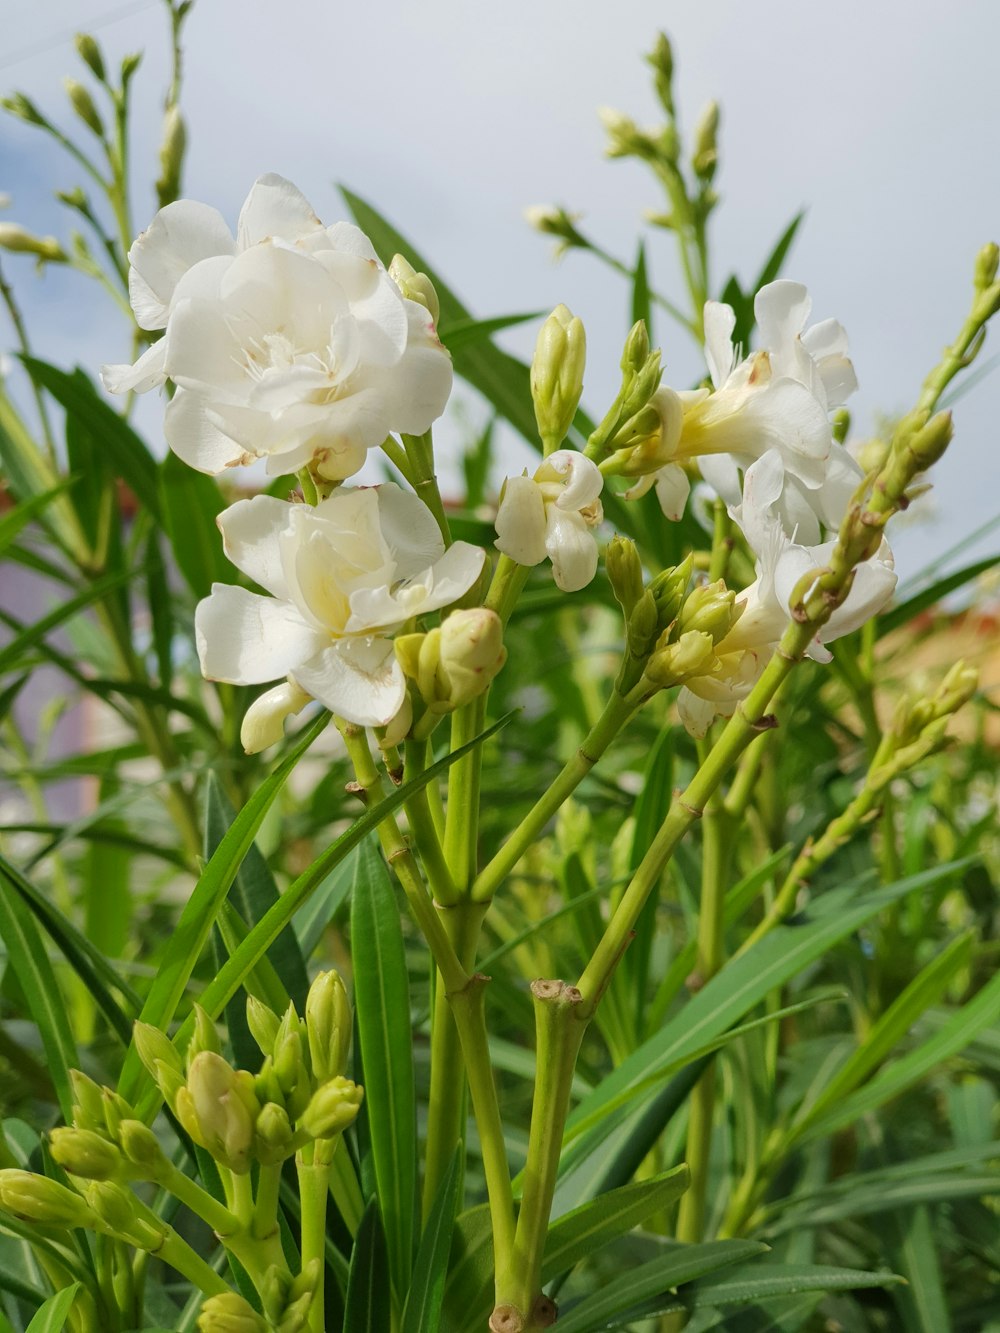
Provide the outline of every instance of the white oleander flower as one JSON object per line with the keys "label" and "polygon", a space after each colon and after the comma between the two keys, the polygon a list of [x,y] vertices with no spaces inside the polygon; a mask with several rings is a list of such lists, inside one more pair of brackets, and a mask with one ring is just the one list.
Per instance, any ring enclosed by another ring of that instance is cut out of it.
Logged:
{"label": "white oleander flower", "polygon": [[711,301],[705,305],[705,353],[714,389],[678,392],[663,386],[652,399],[664,423],[652,453],[664,466],[644,477],[627,493],[630,499],[655,486],[666,516],[676,519],[683,513],[690,485],[682,463],[696,459],[704,479],[731,506],[740,500],[740,471],[769,450],[777,450],[784,464],[786,488],[780,505],[790,526],[799,526],[805,539],[819,539],[819,520],[832,527],[831,514],[841,513],[862,475],[845,450],[833,440],[828,414],[857,388],[853,368],[847,356],[847,335],[838,321],[828,320],[804,330],[811,303],[803,285],[781,279],[760,289],[753,304],[760,331],[761,349],[740,361],[733,343],[735,315],[730,306]]}
{"label": "white oleander flower", "polygon": [[268,175],[255,182],[241,212],[235,240],[218,211],[200,203],[181,199],[160,211],[130,249],[130,299],[140,327],[166,331],[132,366],[105,366],[102,380],[110,392],[145,391],[171,378],[178,390],[166,410],[165,435],[172,450],[197,470],[213,473],[265,456],[270,473],[292,472],[310,463],[328,480],[344,480],[362,467],[368,449],[379,446],[392,431],[422,434],[443,411],[452,385],[452,364],[426,307],[404,297],[360,229],[344,221],[325,228],[300,192],[281,177]]}
{"label": "white oleander flower", "polygon": [[561,590],[572,592],[583,588],[595,577],[599,550],[593,530],[603,519],[603,509],[599,498],[604,483],[599,468],[582,454],[571,450],[557,450],[544,459],[531,478],[525,475],[507,478],[496,518],[497,548],[520,565],[533,566],[548,557],[552,564],[554,581]]}
{"label": "white oleander flower", "polygon": [[[772,655],[792,617],[792,599],[796,589],[809,588],[809,575],[821,575],[836,544],[832,541],[817,545],[804,545],[786,534],[779,507],[786,481],[782,456],[771,450],[746,470],[742,503],[728,511],[741,528],[757,558],[756,580],[736,600],[741,613],[728,635],[715,646],[719,664],[712,674],[689,682],[678,695],[678,708],[685,727],[695,735],[704,735],[716,715],[729,716],[750,691]],[[833,656],[824,645],[857,629],[883,608],[897,585],[891,549],[884,537],[876,555],[857,566],[848,596],[825,623],[807,651],[815,661],[828,662]]]}
{"label": "white oleander flower", "polygon": [[342,488],[313,508],[262,496],[236,503],[218,516],[227,555],[237,567],[271,595],[264,596],[236,586],[217,584],[196,611],[196,636],[201,667],[206,678],[246,685],[262,684],[288,677],[288,682],[267,693],[250,709],[244,742],[260,748],[279,738],[281,719],[302,706],[302,690],[343,718],[360,725],[386,725],[398,713],[405,697],[405,680],[389,637],[410,619],[455,603],[478,580],[486,552],[461,541],[445,549],[436,521],[420,500],[391,483],[376,488]]}

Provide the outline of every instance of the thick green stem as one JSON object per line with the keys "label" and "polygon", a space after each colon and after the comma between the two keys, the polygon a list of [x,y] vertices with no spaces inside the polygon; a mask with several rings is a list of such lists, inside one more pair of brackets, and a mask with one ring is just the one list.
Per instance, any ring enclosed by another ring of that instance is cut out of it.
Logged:
{"label": "thick green stem", "polygon": [[[430,1080],[423,1194],[423,1218],[426,1223],[457,1145],[464,1138],[466,1082],[460,1040],[443,980],[438,973],[432,1015]],[[445,929],[463,967],[469,972],[473,970],[480,931],[486,908],[467,900],[439,910]]]}
{"label": "thick green stem", "polygon": [[434,516],[446,545],[452,544],[449,525],[434,469],[432,433],[428,431],[424,436],[402,436],[406,459],[410,468],[409,478],[416,494],[425,504]]}
{"label": "thick green stem", "polygon": [[162,1244],[153,1252],[154,1256],[166,1263],[187,1279],[207,1296],[227,1294],[231,1289],[228,1284],[193,1248],[171,1229],[168,1229]]}
{"label": "thick green stem", "polygon": [[281,1163],[263,1164],[260,1168],[251,1232],[255,1239],[265,1239],[278,1233],[278,1208],[281,1180]]}
{"label": "thick green stem", "polygon": [[204,1221],[219,1235],[224,1237],[236,1231],[240,1225],[240,1221],[234,1213],[200,1186],[192,1179],[171,1163],[168,1169],[157,1176],[157,1183]]}
{"label": "thick green stem", "polygon": [[[444,853],[457,894],[463,896],[467,893],[475,873],[480,800],[481,752],[478,748],[457,760],[449,770],[444,846]],[[483,695],[455,711],[452,720],[450,744],[453,751],[470,742],[484,729],[487,696]]]}
{"label": "thick green stem", "polygon": [[327,1163],[315,1160],[307,1161],[305,1156],[312,1156],[311,1150],[307,1150],[295,1157],[301,1208],[301,1229],[300,1246],[302,1271],[315,1259],[318,1272],[316,1286],[310,1306],[307,1327],[311,1333],[325,1333],[324,1302],[325,1247],[326,1239],[326,1214],[330,1169]]}
{"label": "thick green stem", "polygon": [[338,1139],[336,1150],[333,1155],[330,1166],[329,1187],[332,1198],[350,1235],[355,1236],[363,1216],[365,1203],[355,1171],[347,1150],[343,1145],[342,1139]]}
{"label": "thick green stem", "polygon": [[[428,784],[415,793],[406,803],[405,807],[410,831],[415,841],[432,892],[437,903],[443,905],[456,903],[458,895],[430,805]],[[406,740],[404,774],[406,782],[416,778],[426,769],[429,751],[429,741],[411,739]]]}

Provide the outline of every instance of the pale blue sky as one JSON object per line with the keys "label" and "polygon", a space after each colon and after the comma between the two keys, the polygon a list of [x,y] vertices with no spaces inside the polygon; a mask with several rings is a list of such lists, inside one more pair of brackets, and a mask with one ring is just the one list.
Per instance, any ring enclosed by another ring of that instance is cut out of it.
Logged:
{"label": "pale blue sky", "polygon": [[[601,4],[586,0],[510,0],[502,7],[438,0],[356,5],[290,0],[281,5],[231,0],[199,0],[189,25],[186,106],[193,130],[185,193],[215,203],[232,219],[254,176],[275,169],[296,181],[328,221],[342,214],[332,183],[341,180],[376,204],[425,252],[479,316],[567,303],[585,320],[591,350],[585,401],[599,411],[613,392],[628,306],[624,286],[583,255],[552,265],[549,246],[522,222],[523,206],[552,199],[584,212],[586,229],[617,254],[631,255],[641,209],[660,203],[651,182],[632,164],[604,163],[596,108],[605,103],[647,121],[656,113],[641,55],[661,26],[675,39],[680,104],[689,125],[709,96],[723,102],[721,193],[713,237],[716,271],[752,274],[787,219],[803,204],[810,212],[785,273],[810,285],[816,317],[837,316],[848,329],[862,391],[852,402],[859,431],[877,410],[903,410],[965,312],[974,252],[1000,231],[1000,128],[994,87],[1000,8],[989,0],[964,0],[949,11],[911,0],[844,0],[834,8],[790,0]],[[6,43],[0,86],[22,89],[48,108],[62,107],[61,76],[72,68],[71,31],[121,13],[98,32],[109,53],[145,48],[136,118],[136,163],[150,162],[159,133],[158,105],[167,65],[166,28],[159,3],[130,9],[101,0],[0,0]],[[958,439],[937,479],[934,523],[897,535],[903,575],[1000,511],[1000,465],[997,455],[1000,370],[957,405]],[[126,353],[121,325],[74,278],[51,273],[38,283],[25,262],[7,262],[31,321],[40,353],[63,365],[78,359],[90,369]],[[66,232],[51,191],[78,178],[38,136],[7,120],[0,125],[1,188],[15,197],[8,217],[42,231]],[[670,382],[684,385],[701,369],[697,355],[673,326],[658,326]],[[652,232],[649,251],[655,282],[669,294],[678,286],[670,236]],[[527,355],[535,333],[524,328],[506,336],[507,346]],[[137,227],[154,211],[145,185],[135,198]]]}

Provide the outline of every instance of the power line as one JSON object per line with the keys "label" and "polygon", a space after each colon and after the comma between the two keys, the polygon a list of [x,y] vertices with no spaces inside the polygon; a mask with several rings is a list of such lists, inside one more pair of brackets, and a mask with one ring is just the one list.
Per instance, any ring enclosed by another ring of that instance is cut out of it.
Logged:
{"label": "power line", "polygon": [[[69,28],[57,35],[29,45],[20,49],[0,63],[0,70],[5,70],[27,59],[69,43],[80,28]],[[135,2],[105,14],[85,25],[85,31],[92,33],[159,4],[162,0],[137,0]]]}

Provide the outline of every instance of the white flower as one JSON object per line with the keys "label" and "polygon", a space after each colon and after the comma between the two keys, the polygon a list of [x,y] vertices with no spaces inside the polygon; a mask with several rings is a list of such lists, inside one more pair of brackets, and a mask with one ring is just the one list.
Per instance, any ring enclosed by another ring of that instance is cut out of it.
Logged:
{"label": "white flower", "polygon": [[711,300],[705,307],[705,354],[714,388],[679,393],[663,386],[653,398],[664,422],[656,452],[666,465],[634,486],[627,497],[641,495],[655,484],[666,516],[677,519],[683,511],[689,487],[681,463],[696,458],[703,477],[729,505],[740,502],[740,471],[769,450],[777,450],[784,462],[786,491],[781,502],[786,519],[808,538],[819,538],[819,521],[834,527],[862,476],[845,450],[833,441],[828,412],[843,403],[857,385],[842,325],[831,319],[802,332],[812,303],[803,285],[783,280],[766,285],[756,296],[754,306],[761,337],[761,349],[740,362],[733,341],[735,315],[731,307]]}
{"label": "white flower", "polygon": [[597,466],[582,454],[571,450],[557,450],[543,460],[531,479],[525,475],[507,478],[496,518],[497,548],[519,564],[532,567],[548,557],[552,562],[554,580],[561,590],[572,592],[583,588],[595,577],[599,549],[592,530],[603,520],[603,509],[599,498],[604,480]]}
{"label": "white flower", "polygon": [[132,366],[106,366],[102,378],[110,392],[145,391],[169,378],[179,387],[166,412],[165,431],[169,446],[192,467],[212,473],[266,456],[270,473],[290,472],[312,463],[325,478],[342,481],[362,467],[368,449],[379,446],[392,431],[422,434],[443,411],[452,383],[451,363],[426,308],[404,297],[361,231],[344,221],[324,228],[303,196],[288,182],[272,174],[257,181],[242,208],[235,240],[219,212],[203,204],[182,199],[161,210],[130,250],[130,298],[140,327],[167,330]]}
{"label": "white flower", "polygon": [[[736,600],[741,613],[730,633],[715,647],[720,666],[709,676],[688,682],[677,701],[684,725],[695,735],[703,735],[716,715],[730,716],[741,699],[746,697],[769,660],[792,617],[794,591],[807,594],[814,581],[827,566],[835,544],[803,545],[787,535],[778,509],[785,485],[784,464],[777,451],[769,451],[746,471],[742,504],[729,509],[757,557],[756,580]],[[808,649],[808,655],[820,663],[832,660],[826,644],[858,628],[883,608],[897,585],[891,549],[884,537],[878,553],[857,567],[848,596],[824,624]]]}
{"label": "white flower", "polygon": [[[405,682],[389,636],[409,620],[453,603],[477,581],[486,555],[481,549],[458,541],[446,551],[435,520],[421,501],[391,483],[377,488],[342,488],[314,508],[260,496],[231,505],[219,518],[227,554],[236,566],[270,594],[266,597],[235,586],[217,584],[196,611],[196,635],[202,670],[207,678],[247,685],[268,683],[284,677],[347,720],[361,725],[385,725],[396,715],[404,700]],[[270,718],[272,707],[288,712],[301,705],[298,695],[279,686],[260,707],[250,739],[279,736]]]}

